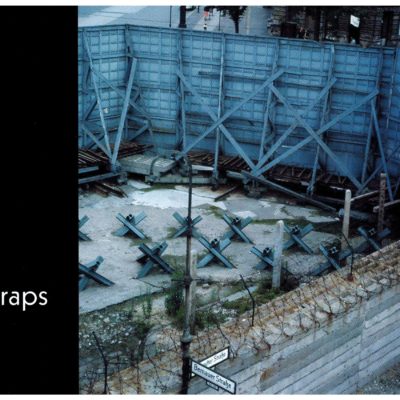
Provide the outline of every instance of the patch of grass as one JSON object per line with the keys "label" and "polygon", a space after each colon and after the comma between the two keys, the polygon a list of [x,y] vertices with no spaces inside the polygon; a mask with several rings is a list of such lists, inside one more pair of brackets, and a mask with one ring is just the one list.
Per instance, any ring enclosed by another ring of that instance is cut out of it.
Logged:
{"label": "patch of grass", "polygon": [[[199,311],[197,310],[195,314],[195,319],[192,324],[192,328],[193,332],[191,333],[195,334],[199,331],[203,330],[208,327],[216,326],[226,321],[227,317],[220,313],[215,313],[211,310]],[[178,329],[183,329],[184,321],[184,306],[182,306],[177,312],[174,318],[174,321]]]}
{"label": "patch of grass", "polygon": [[256,303],[261,304],[267,303],[285,293],[287,293],[283,290],[279,289],[271,289],[273,288],[263,291],[256,291],[254,295],[253,295],[255,299]]}
{"label": "patch of grass", "polygon": [[177,270],[171,275],[171,285],[165,297],[165,301],[164,302],[166,314],[172,317],[177,317],[180,309],[183,308],[184,303],[183,288],[183,281],[184,275],[183,271]]}
{"label": "patch of grass", "polygon": [[285,291],[281,289],[276,289],[272,288],[272,279],[269,275],[261,279],[258,283],[257,288],[253,294],[253,296],[255,299],[256,303],[263,304],[268,302],[281,295],[285,293]]}
{"label": "patch of grass", "polygon": [[270,225],[275,225],[279,219],[255,219],[257,220],[253,220],[251,224],[255,224]]}
{"label": "patch of grass", "polygon": [[224,213],[224,211],[220,208],[216,206],[212,205],[211,205],[206,208],[206,210],[210,213],[208,214],[212,214],[218,218],[222,217]]}
{"label": "patch of grass", "polygon": [[250,301],[249,302],[247,298],[240,298],[235,300],[229,301],[225,301],[222,305],[225,309],[232,310],[236,311],[236,315],[240,315],[252,309],[252,305]]}
{"label": "patch of grass", "polygon": [[302,228],[304,227],[310,223],[305,217],[298,217],[300,218],[288,219],[284,220],[286,225],[290,227],[292,227],[296,225],[300,227],[298,228]]}
{"label": "patch of grass", "polygon": [[[165,306],[166,314],[170,316],[178,329],[182,329],[184,324],[185,314],[183,287],[183,272],[175,272],[173,276],[170,289],[165,298]],[[220,314],[213,313],[210,309],[205,311],[196,311],[195,315],[195,319],[192,324],[192,326],[195,334],[197,330],[202,330],[207,327],[221,323],[225,321],[226,317]]]}
{"label": "patch of grass", "polygon": [[174,228],[176,227],[168,227],[167,230],[167,234],[166,239],[172,239],[173,237],[180,227]]}
{"label": "patch of grass", "polygon": [[186,256],[166,255],[162,256],[162,258],[178,273],[183,273],[186,263]]}
{"label": "patch of grass", "polygon": [[175,184],[161,183],[154,183],[148,188],[140,189],[140,191],[145,192],[149,192],[153,190],[170,189],[175,189]]}
{"label": "patch of grass", "polygon": [[132,236],[129,237],[132,239],[132,240],[130,244],[130,247],[134,247],[138,246],[143,243],[148,244],[153,242],[152,238],[151,237],[147,237],[144,239],[137,238]]}

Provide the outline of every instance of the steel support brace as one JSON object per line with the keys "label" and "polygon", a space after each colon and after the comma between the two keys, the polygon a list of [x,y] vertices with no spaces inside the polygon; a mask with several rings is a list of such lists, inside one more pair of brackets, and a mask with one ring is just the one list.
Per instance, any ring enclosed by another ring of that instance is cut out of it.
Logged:
{"label": "steel support brace", "polygon": [[249,252],[252,253],[257,256],[260,260],[260,262],[254,267],[258,270],[272,269],[274,264],[274,253],[272,248],[268,247],[265,248],[262,252],[255,247],[251,247],[253,248]]}
{"label": "steel support brace", "polygon": [[177,70],[177,74],[182,80],[188,89],[201,103],[206,111],[214,122],[205,132],[200,135],[197,139],[184,149],[178,157],[182,157],[187,153],[209,134],[217,127],[219,126],[221,130],[241,157],[244,159],[251,169],[255,167],[253,163],[237,142],[223,124],[224,121],[228,118],[242,106],[277,78],[282,75],[284,71],[280,70],[269,78],[260,86],[248,96],[227,112],[219,120],[217,117],[197,91],[188,81],[180,70]]}
{"label": "steel support brace", "polygon": [[[220,119],[221,117],[222,109],[223,105],[224,89],[223,90],[224,81],[225,45],[225,35],[222,35],[221,40],[221,56],[220,67],[219,88],[218,107],[217,118]],[[216,136],[214,156],[213,177],[216,183],[218,182],[219,176],[218,165],[219,151],[220,153],[221,132],[218,126],[216,129]]]}
{"label": "steel support brace", "polygon": [[336,164],[339,170],[341,170],[345,176],[349,178],[357,188],[361,188],[361,184],[351,172],[345,165],[331,150],[322,140],[318,134],[314,130],[298,113],[289,103],[287,100],[272,83],[270,86],[275,95],[280,99],[286,108],[311,136],[329,156]]}
{"label": "steel support brace", "polygon": [[372,228],[368,230],[363,227],[359,227],[357,230],[360,235],[365,239],[366,243],[374,249],[374,251],[379,251],[382,247],[379,243],[382,239],[389,235],[392,232],[387,228],[383,230],[383,231],[379,233],[373,228]]}
{"label": "steel support brace", "polygon": [[[381,160],[379,164],[375,169],[371,175],[369,177],[363,184],[359,191],[357,192],[362,192],[374,178],[381,170],[383,167],[383,161]],[[400,145],[398,145],[387,158],[386,162],[387,161],[389,161],[400,149]]]}
{"label": "steel support brace", "polygon": [[88,286],[89,280],[93,280],[97,283],[108,287],[114,285],[114,283],[96,272],[101,263],[105,260],[100,256],[93,261],[87,264],[79,263],[79,291],[83,291]]}
{"label": "steel support brace", "polygon": [[[273,94],[270,88],[269,88],[268,92],[267,105],[264,115],[263,129],[262,129],[260,145],[259,152],[259,157],[258,162],[260,162],[261,158],[262,158],[264,153],[265,139],[266,134],[269,124],[270,116],[269,118],[270,113],[270,109],[273,96]],[[274,58],[272,68],[272,74],[276,73],[277,68],[277,64],[279,56],[279,40],[277,39],[275,43],[275,47]]]}
{"label": "steel support brace", "polygon": [[136,132],[130,140],[132,141],[138,137],[144,132],[148,129],[150,129],[150,126],[148,122],[146,122],[144,126],[137,131]]}
{"label": "steel support brace", "polygon": [[78,230],[79,240],[90,241],[91,241],[90,237],[84,233],[80,230],[83,226],[89,219],[90,218],[85,215],[82,219],[79,220],[79,228]]}
{"label": "steel support brace", "polygon": [[127,112],[128,111],[129,101],[132,89],[133,81],[136,70],[137,62],[137,58],[132,58],[130,71],[123,105],[116,138],[114,143],[114,147],[111,161],[111,165],[114,166],[117,160],[119,149],[120,144],[122,138],[123,128],[125,124]]}
{"label": "steel support brace", "polygon": [[142,212],[135,216],[130,214],[126,217],[119,213],[116,218],[124,225],[112,234],[119,236],[123,236],[130,232],[135,236],[141,239],[146,239],[146,236],[144,234],[137,226],[142,220],[146,218],[145,212]]}
{"label": "steel support brace", "polygon": [[211,262],[214,258],[219,261],[227,268],[231,269],[235,267],[226,257],[222,255],[222,251],[228,247],[231,243],[230,239],[225,239],[220,241],[214,238],[210,243],[202,236],[196,238],[209,252],[203,259],[198,262],[197,268],[201,268],[204,267]]}
{"label": "steel support brace", "polygon": [[[93,73],[100,79],[103,81],[113,90],[123,99],[125,99],[126,92],[117,88],[117,87],[102,74],[95,69],[93,69]],[[150,120],[149,116],[142,107],[141,107],[131,99],[129,99],[129,105],[133,107],[137,112],[148,120]]]}
{"label": "steel support brace", "polygon": [[[320,244],[320,249],[323,254],[327,260],[327,261],[321,264],[315,269],[311,271],[310,275],[314,276],[318,275],[327,270],[331,267],[333,267],[337,270],[341,268],[340,263],[352,254],[352,250],[350,248],[340,251],[337,255],[336,253],[330,254],[329,249],[321,245]],[[364,245],[356,250],[354,250],[354,253],[360,252],[359,250],[365,249],[368,246],[364,244]],[[326,253],[322,250],[325,249]]]}
{"label": "steel support brace", "polygon": [[[362,170],[361,182],[364,183],[366,178],[367,171],[369,158],[370,154],[370,149],[374,123],[373,120],[373,116],[371,112],[370,124],[367,137],[367,140],[365,148],[364,158]],[[375,83],[375,89],[379,90],[380,81],[383,62],[383,51],[381,51],[380,56]],[[371,107],[373,104],[376,108],[377,102],[377,98],[374,98],[371,102]],[[359,194],[362,192],[358,191],[357,193]]]}
{"label": "steel support brace", "polygon": [[83,121],[89,120],[88,119],[89,117],[93,111],[97,104],[97,99],[94,99],[85,112],[83,116]]}
{"label": "steel support brace", "polygon": [[[258,162],[256,167],[257,169],[261,167],[273,154],[283,143],[290,135],[296,128],[299,124],[299,121],[294,121],[292,124],[280,137],[269,150]],[[307,109],[300,111],[300,115],[304,116],[308,114],[322,99],[329,91],[336,81],[336,78],[332,78],[334,79],[330,80],[318,95],[316,99],[312,103],[305,108]]]}
{"label": "steel support brace", "polygon": [[[177,145],[181,146],[179,145],[182,140],[182,148],[186,147],[187,140],[186,129],[186,123],[185,100],[185,88],[182,80],[178,77],[179,82],[180,92],[180,110],[181,120],[180,118],[181,126],[181,133],[182,137],[177,140]],[[179,70],[183,70],[182,48],[183,44],[182,32],[180,30],[178,38],[178,60]]]}
{"label": "steel support brace", "polygon": [[[378,241],[380,241],[386,237],[390,234],[390,230],[386,229],[380,233],[377,233],[374,229],[368,231],[361,227],[357,230],[366,240],[353,249],[348,248],[339,252],[339,254],[335,255],[335,260],[337,265],[334,265],[331,260],[321,264],[315,269],[311,273],[312,276],[318,275],[327,270],[332,266],[336,268],[336,270],[339,265],[340,268],[340,263],[348,257],[353,254],[359,254],[365,252],[371,246],[376,250],[380,248]],[[327,259],[326,254],[322,253],[326,256]],[[321,252],[322,250],[320,246]]]}
{"label": "steel support brace", "polygon": [[[318,137],[319,141],[317,142],[321,144],[321,140],[318,136],[329,129],[336,124],[341,120],[377,95],[378,92],[375,88],[370,94],[366,96],[358,103],[352,107],[345,111],[340,114],[327,123],[316,132],[315,132],[310,128],[313,134],[306,138],[301,141],[279,156],[271,162],[259,169],[254,172],[254,176],[259,176],[269,169],[278,164],[284,159],[288,157],[295,152],[309,143],[317,137]],[[357,187],[362,187],[359,181],[354,178]],[[327,146],[322,142],[323,148]],[[296,112],[297,118],[301,119],[297,114]],[[340,169],[344,170],[343,169],[343,164]],[[275,89],[276,93],[277,91],[282,98],[279,92]],[[340,160],[339,163],[340,166]]]}
{"label": "steel support brace", "polygon": [[165,251],[168,246],[166,242],[164,242],[155,246],[151,249],[143,243],[139,246],[139,250],[145,254],[136,260],[143,265],[142,269],[139,273],[137,277],[139,279],[145,277],[150,271],[152,269],[157,265],[163,269],[166,273],[171,274],[175,271],[173,268],[161,258],[161,254]]}
{"label": "steel support brace", "polygon": [[320,244],[319,248],[322,253],[325,257],[330,265],[334,267],[337,271],[341,269],[340,262],[340,253],[337,247],[336,246],[326,247],[324,245]]}
{"label": "steel support brace", "polygon": [[386,175],[387,184],[387,188],[390,200],[391,201],[395,200],[394,199],[391,184],[390,177],[388,169],[385,155],[382,140],[379,124],[376,112],[375,106],[372,101],[371,104],[371,111],[373,118],[374,125],[378,143],[379,150],[383,167],[383,169]]}
{"label": "steel support brace", "polygon": [[189,227],[191,227],[191,232],[192,236],[197,237],[198,235],[195,225],[201,221],[203,217],[199,216],[198,216],[190,221],[188,221],[188,217],[182,217],[178,212],[174,212],[173,216],[181,225],[181,226],[176,232],[173,236],[173,238],[177,238],[180,236],[186,236],[189,230]]}
{"label": "steel support brace", "polygon": [[249,217],[242,219],[238,217],[232,218],[225,213],[223,216],[223,220],[227,223],[230,228],[230,230],[223,235],[222,239],[228,239],[239,238],[243,241],[247,243],[253,243],[252,241],[242,230],[254,220]]}
{"label": "steel support brace", "polygon": [[[95,79],[94,78],[94,73],[95,71],[88,42],[87,36],[84,30],[83,35],[85,49],[89,59],[89,64],[92,75],[92,80],[97,100],[97,104],[98,106],[101,123],[104,133],[104,139],[107,150],[111,155],[111,150],[110,146],[108,130],[107,129],[102,104],[99,90]],[[106,152],[107,156],[110,156],[107,154]]]}
{"label": "steel support brace", "polygon": [[[307,189],[307,193],[310,195],[313,195],[316,181],[317,171],[319,161],[320,153],[320,147],[317,143],[317,148],[314,163],[312,172],[312,176]],[[327,116],[329,111],[330,93],[330,88],[327,93],[324,101],[321,119],[320,128],[326,123]],[[333,44],[331,47],[331,56],[329,69],[327,79],[328,83],[331,80],[333,72],[335,52],[335,48]],[[324,141],[324,134],[322,134],[320,139]]]}
{"label": "steel support brace", "polygon": [[297,245],[309,254],[314,254],[313,250],[302,240],[307,234],[311,232],[314,228],[312,224],[308,224],[308,225],[301,229],[296,225],[293,227],[288,227],[285,223],[284,228],[285,232],[289,234],[290,238],[287,242],[284,243],[283,247],[284,251],[295,245]]}
{"label": "steel support brace", "polygon": [[392,67],[391,82],[389,92],[389,99],[388,101],[387,112],[386,129],[390,128],[389,127],[389,122],[391,115],[392,102],[393,92],[396,91],[395,86],[395,79],[397,71],[397,58],[400,52],[398,49],[394,52],[393,66]]}
{"label": "steel support brace", "polygon": [[111,159],[111,150],[109,150],[105,147],[103,145],[91,131],[86,127],[85,123],[82,123],[81,126],[84,131],[103,152]]}
{"label": "steel support brace", "polygon": [[292,196],[307,203],[314,205],[322,209],[332,212],[336,213],[336,209],[324,203],[318,201],[306,196],[291,190],[274,182],[268,180],[262,177],[252,175],[252,174],[246,171],[241,171],[241,173],[245,178],[256,181],[266,186],[281,192],[288,195]]}

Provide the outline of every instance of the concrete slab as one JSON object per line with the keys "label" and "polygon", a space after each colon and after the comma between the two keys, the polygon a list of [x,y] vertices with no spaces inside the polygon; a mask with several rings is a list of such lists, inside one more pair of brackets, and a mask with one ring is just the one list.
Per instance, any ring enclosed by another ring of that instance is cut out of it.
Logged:
{"label": "concrete slab", "polygon": [[138,154],[127,157],[120,160],[121,167],[126,171],[132,173],[147,175],[153,175],[158,176],[167,172],[171,170],[175,166],[176,162],[173,160],[162,158],[158,156],[142,154]]}
{"label": "concrete slab", "polygon": [[[161,186],[145,187],[138,181],[130,181],[122,188],[128,194],[128,198],[104,197],[94,193],[86,193],[80,196],[79,207],[79,216],[87,215],[90,219],[85,226],[85,232],[91,237],[92,242],[79,242],[79,260],[84,263],[92,260],[101,255],[105,259],[98,272],[116,283],[110,287],[103,287],[91,282],[86,290],[80,293],[80,312],[88,312],[125,301],[130,298],[157,291],[162,287],[169,286],[170,276],[157,269],[141,280],[135,279],[142,266],[135,261],[142,253],[137,249],[142,240],[136,240],[129,237],[117,237],[111,234],[122,225],[116,218],[117,212],[123,215],[134,214],[144,211],[147,216],[141,223],[141,229],[150,238],[144,242],[148,245],[166,240],[169,245],[164,254],[167,260],[173,266],[185,266],[186,238],[170,239],[179,225],[172,215],[176,211],[185,216],[187,212],[188,192],[185,186]],[[222,202],[214,202],[214,198],[227,191],[227,186],[213,192],[209,187],[194,187],[193,192],[193,216],[202,215],[202,221],[197,225],[198,231],[208,239],[219,238],[229,229],[221,217],[226,210],[240,217],[250,216],[255,220],[244,229],[246,233],[260,249],[274,245],[277,220],[283,219],[287,222],[299,223],[316,222],[322,223],[335,221],[332,217],[312,207],[300,207],[280,203],[278,198],[266,197],[259,200],[248,198],[241,192],[234,193]],[[215,263],[198,270],[198,276],[222,283],[234,282],[240,279],[239,274],[262,276],[254,268],[258,261],[257,257],[249,252],[253,245],[242,242],[235,241],[222,253],[237,267],[233,271]],[[311,232],[305,240],[317,254],[310,256],[296,249],[288,251],[285,255],[290,270],[296,274],[305,274],[325,258],[318,252],[318,246],[321,241],[334,239],[334,235],[323,232]],[[194,238],[191,243],[200,258],[208,251]]]}

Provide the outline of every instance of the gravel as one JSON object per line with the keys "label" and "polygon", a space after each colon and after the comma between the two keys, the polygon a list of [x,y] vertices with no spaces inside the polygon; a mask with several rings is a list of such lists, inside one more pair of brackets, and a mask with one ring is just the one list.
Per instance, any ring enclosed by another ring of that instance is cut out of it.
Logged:
{"label": "gravel", "polygon": [[362,389],[357,390],[357,394],[400,394],[400,362],[394,366],[381,375],[377,377],[368,384],[361,388]]}

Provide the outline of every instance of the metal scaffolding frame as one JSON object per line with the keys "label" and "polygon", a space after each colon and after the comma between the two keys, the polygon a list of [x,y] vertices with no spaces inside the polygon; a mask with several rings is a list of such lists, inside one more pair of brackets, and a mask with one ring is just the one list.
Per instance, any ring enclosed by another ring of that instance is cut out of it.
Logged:
{"label": "metal scaffolding frame", "polygon": [[[351,61],[357,69],[352,75],[338,70],[337,63],[344,63],[351,56],[346,45],[328,44],[317,45],[306,41],[274,38],[264,39],[263,51],[258,37],[254,38],[254,51],[266,53],[262,68],[257,53],[247,55],[248,59],[255,58],[254,66],[239,66],[233,62],[232,51],[246,51],[246,43],[251,43],[252,38],[213,32],[198,32],[174,29],[135,27],[126,25],[123,39],[126,50],[126,77],[123,91],[112,79],[108,79],[95,64],[92,45],[87,33],[103,31],[100,27],[80,29],[83,52],[80,60],[82,67],[81,91],[83,108],[80,124],[81,132],[106,154],[113,169],[117,166],[118,152],[123,136],[132,130],[127,122],[134,121],[139,125],[132,138],[140,140],[140,136],[147,131],[153,136],[153,129],[161,136],[166,129],[154,128],[152,121],[156,118],[157,124],[174,125],[173,119],[146,109],[154,103],[153,109],[172,93],[171,82],[175,82],[176,109],[171,102],[166,107],[175,113],[175,138],[173,146],[178,152],[176,158],[180,159],[203,144],[206,139],[211,143],[208,147],[214,154],[212,179],[217,184],[221,173],[218,169],[219,156],[233,151],[245,161],[251,172],[242,175],[245,181],[252,181],[271,186],[265,174],[275,166],[290,161],[295,154],[301,161],[299,154],[312,154],[311,173],[306,197],[313,196],[319,170],[325,170],[328,163],[351,181],[357,194],[363,193],[380,170],[386,173],[389,199],[393,201],[399,186],[393,192],[391,180],[398,177],[389,167],[389,162],[396,162],[396,149],[389,154],[386,138],[390,123],[400,123],[396,113],[399,108],[396,85],[399,50],[351,48],[356,57]],[[336,133],[333,139],[330,131],[353,115],[352,125],[359,114],[369,119],[368,131],[342,140],[357,149],[363,145],[363,155],[357,154],[361,161],[361,173],[355,173],[352,166],[343,161],[333,143],[342,137]],[[110,132],[104,112],[101,85],[115,92],[122,101],[112,149]],[[354,104],[341,109],[336,103],[349,89],[352,76],[359,77],[366,64],[361,62],[362,57],[368,59],[369,67],[364,87],[353,85]],[[295,52],[312,52],[321,72],[297,70],[292,65]],[[301,104],[283,93],[282,87],[294,87],[301,91],[313,90],[313,96],[307,95]],[[144,71],[157,61],[159,66],[158,78],[148,78],[150,83],[141,81]],[[89,120],[97,107],[101,135],[93,133]],[[242,86],[247,82],[253,85],[253,90],[247,90],[238,95],[231,87],[240,82]],[[97,59],[105,61],[121,54],[114,49],[106,56],[97,49]],[[242,128],[249,125],[249,133],[239,135],[234,122],[239,120]],[[104,35],[117,35],[121,26],[104,28]],[[259,104],[263,105],[262,118],[255,120],[245,115],[259,112]],[[293,121],[282,127],[282,115],[290,115]],[[379,156],[375,160],[371,144],[375,139]],[[200,82],[212,81],[211,90],[204,90]],[[377,109],[384,104],[377,99],[386,95],[385,110]],[[388,61],[391,56],[391,76],[388,80]],[[149,100],[153,89],[160,99]],[[138,104],[144,90],[144,106]],[[248,152],[249,145],[258,147],[256,151]],[[389,88],[382,89],[382,79]],[[201,104],[194,111],[192,104]],[[101,48],[101,34],[97,46]],[[203,70],[205,62],[210,70]],[[139,73],[138,64],[144,65]],[[136,113],[130,115],[129,108]],[[372,160],[374,169],[369,168]],[[157,44],[154,38],[161,38]],[[367,86],[373,81],[374,87]]]}

